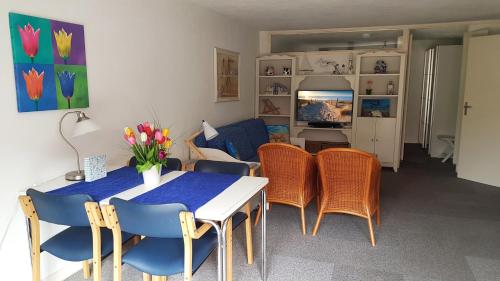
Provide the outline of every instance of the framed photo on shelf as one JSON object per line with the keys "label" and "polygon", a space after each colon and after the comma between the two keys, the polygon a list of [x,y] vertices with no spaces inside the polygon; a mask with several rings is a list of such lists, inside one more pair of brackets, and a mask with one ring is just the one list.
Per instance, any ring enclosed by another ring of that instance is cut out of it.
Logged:
{"label": "framed photo on shelf", "polygon": [[240,57],[239,53],[215,47],[214,50],[214,82],[215,86],[216,102],[236,101],[240,100],[240,91],[239,68]]}

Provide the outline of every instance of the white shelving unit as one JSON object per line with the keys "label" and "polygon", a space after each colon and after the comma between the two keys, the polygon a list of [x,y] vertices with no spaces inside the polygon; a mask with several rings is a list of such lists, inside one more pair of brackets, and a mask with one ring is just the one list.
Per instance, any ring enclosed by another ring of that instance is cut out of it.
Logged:
{"label": "white shelving unit", "polygon": [[[374,52],[372,53],[361,54],[357,56],[355,102],[353,114],[354,118],[353,127],[354,128],[353,135],[354,140],[352,146],[367,152],[374,153],[385,167],[392,167],[396,172],[399,167],[400,158],[402,115],[404,100],[404,91],[406,55],[398,52]],[[387,73],[375,73],[374,68],[378,60],[383,60],[387,66]],[[394,94],[389,94],[387,88],[389,81],[394,85]],[[379,110],[383,117],[375,117],[371,116],[371,110]],[[371,95],[367,92],[369,80],[371,83]]]}
{"label": "white shelving unit", "polygon": [[[294,79],[296,58],[291,56],[281,55],[271,55],[257,58],[256,63],[256,90],[255,117],[264,119],[265,123],[269,125],[291,125],[291,116],[293,111],[292,106],[292,98],[295,92],[293,80]],[[288,92],[284,93],[280,92],[276,94],[272,92],[273,85],[277,83],[286,87]],[[266,102],[270,103],[278,109],[279,113],[266,111]],[[266,67],[274,67],[274,75],[266,75]],[[291,72],[291,75],[283,74],[284,68],[288,68]]]}

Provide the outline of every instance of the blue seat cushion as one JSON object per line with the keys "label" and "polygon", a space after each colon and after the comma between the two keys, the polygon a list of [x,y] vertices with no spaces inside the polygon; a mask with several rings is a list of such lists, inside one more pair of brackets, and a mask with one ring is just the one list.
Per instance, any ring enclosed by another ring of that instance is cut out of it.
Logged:
{"label": "blue seat cushion", "polygon": [[[160,238],[146,237],[124,254],[122,259],[123,263],[127,264],[142,272],[159,276],[168,276],[184,272],[184,243],[182,238]],[[199,239],[193,239],[193,247],[192,270],[196,271],[217,246],[217,235],[209,231]]]}
{"label": "blue seat cushion", "polygon": [[256,151],[262,144],[269,143],[269,137],[265,123],[262,119],[249,119],[240,122],[236,124],[244,129],[253,148]]}
{"label": "blue seat cushion", "polygon": [[[45,251],[61,259],[68,261],[80,261],[92,259],[93,255],[92,234],[90,227],[70,227],[65,230],[52,237],[42,244],[41,245],[41,251]],[[113,238],[111,230],[102,228],[101,231],[101,250],[102,256],[106,256],[113,251]],[[122,239],[124,242],[130,239],[133,235],[128,233],[122,232]]]}
{"label": "blue seat cushion", "polygon": [[237,213],[233,215],[232,219],[232,223],[233,229],[235,229],[249,217],[243,212],[237,212]]}
{"label": "blue seat cushion", "polygon": [[244,161],[253,162],[260,162],[260,160],[258,156],[259,155],[255,155],[255,156]]}
{"label": "blue seat cushion", "polygon": [[241,160],[245,160],[254,157],[256,154],[256,150],[252,146],[245,131],[242,127],[231,125],[225,126],[218,129],[219,135],[215,138],[209,141],[208,142],[208,147],[221,150],[227,152],[226,141],[230,141],[234,146],[238,152]]}

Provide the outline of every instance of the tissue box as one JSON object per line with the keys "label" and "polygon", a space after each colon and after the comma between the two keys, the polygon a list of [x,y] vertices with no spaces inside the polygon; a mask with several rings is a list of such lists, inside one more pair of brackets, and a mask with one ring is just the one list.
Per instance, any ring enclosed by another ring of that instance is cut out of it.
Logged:
{"label": "tissue box", "polygon": [[90,182],[103,178],[107,176],[106,165],[106,155],[99,155],[97,156],[92,156],[84,158],[84,164],[85,180],[86,182]]}

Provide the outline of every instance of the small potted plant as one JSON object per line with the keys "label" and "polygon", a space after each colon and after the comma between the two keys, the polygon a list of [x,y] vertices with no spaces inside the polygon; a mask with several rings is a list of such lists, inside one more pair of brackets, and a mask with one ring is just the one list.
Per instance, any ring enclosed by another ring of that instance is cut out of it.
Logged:
{"label": "small potted plant", "polygon": [[137,162],[136,168],[138,172],[143,174],[144,182],[145,186],[156,186],[160,183],[160,179],[162,166],[166,165],[167,161],[167,157],[170,153],[170,148],[173,143],[169,136],[169,129],[165,128],[163,130],[159,124],[154,125],[147,122],[138,125],[137,128],[140,137],[136,138],[134,131],[128,127],[124,128],[124,138],[130,146],[133,153],[136,158]]}
{"label": "small potted plant", "polygon": [[372,90],[373,82],[372,80],[368,80],[367,83],[366,91],[366,95],[370,95],[372,94]]}

